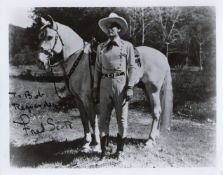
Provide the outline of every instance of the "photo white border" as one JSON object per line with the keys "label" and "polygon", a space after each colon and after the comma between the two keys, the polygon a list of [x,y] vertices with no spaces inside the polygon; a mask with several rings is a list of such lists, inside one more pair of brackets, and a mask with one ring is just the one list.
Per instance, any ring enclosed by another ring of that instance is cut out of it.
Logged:
{"label": "photo white border", "polygon": [[[0,67],[0,112],[1,116],[0,129],[0,174],[5,175],[36,174],[41,174],[45,175],[50,174],[67,174],[65,175],[74,174],[82,175],[87,174],[107,174],[105,175],[124,174],[132,175],[137,173],[144,174],[150,174],[154,175],[161,174],[192,174],[213,175],[211,174],[223,175],[223,169],[222,165],[223,159],[223,119],[221,115],[223,114],[223,81],[222,77],[223,55],[223,25],[222,21],[223,17],[223,2],[220,0],[106,0],[108,1],[102,0],[31,0],[0,0],[0,42],[1,40],[0,49],[0,58],[1,62]],[[153,6],[216,6],[216,37],[217,47],[216,45],[217,53],[217,105],[217,154],[216,168],[154,168],[156,169],[148,168],[139,168],[123,169],[117,168],[95,169],[76,169],[72,168],[68,169],[54,169],[24,168],[14,168],[10,167],[9,156],[9,99],[8,95],[9,87],[9,77],[8,52],[9,48],[8,35],[8,28],[10,12],[12,12],[14,8],[31,7],[129,7],[132,6],[136,7]]]}

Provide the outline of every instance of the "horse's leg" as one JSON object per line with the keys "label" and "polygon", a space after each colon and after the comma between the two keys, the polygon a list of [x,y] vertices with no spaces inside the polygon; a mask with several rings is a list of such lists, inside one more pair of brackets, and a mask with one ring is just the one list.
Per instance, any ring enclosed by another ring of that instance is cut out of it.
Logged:
{"label": "horse's leg", "polygon": [[86,109],[83,104],[80,100],[77,100],[77,105],[80,112],[81,119],[84,130],[84,144],[82,148],[84,152],[88,152],[91,151],[90,144],[92,140],[89,124],[89,121],[88,116],[86,112]]}
{"label": "horse's leg", "polygon": [[153,105],[154,107],[152,97],[151,90],[148,89],[150,89],[148,84],[147,87],[143,84],[142,90],[143,90],[148,100],[149,100],[150,112],[152,112],[154,108]]}
{"label": "horse's leg", "polygon": [[98,115],[93,112],[92,116],[91,114],[90,123],[93,130],[92,139],[93,144],[94,142],[94,146],[93,151],[96,152],[101,152],[100,137],[98,122]]}
{"label": "horse's leg", "polygon": [[92,139],[89,125],[89,121],[87,117],[86,112],[80,112],[81,114],[81,118],[84,129],[84,136],[85,134],[84,138],[84,142],[83,149],[84,152],[88,152],[91,151],[90,142],[91,144]]}
{"label": "horse's leg", "polygon": [[151,130],[150,132],[148,142],[147,140],[146,145],[151,146],[155,143],[155,140],[159,137],[160,131],[160,119],[161,111],[160,94],[160,88],[158,88],[151,84],[146,84],[145,87],[146,94],[149,98],[151,106],[153,118]]}

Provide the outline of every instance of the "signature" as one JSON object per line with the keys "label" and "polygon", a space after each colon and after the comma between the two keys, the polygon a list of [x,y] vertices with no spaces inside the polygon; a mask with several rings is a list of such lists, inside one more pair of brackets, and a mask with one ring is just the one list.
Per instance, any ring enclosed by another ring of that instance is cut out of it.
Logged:
{"label": "signature", "polygon": [[73,129],[72,122],[68,120],[59,121],[55,121],[53,118],[49,117],[46,120],[46,122],[40,122],[37,127],[34,128],[30,126],[30,116],[26,114],[21,114],[18,118],[17,120],[13,120],[13,123],[18,124],[20,126],[22,126],[22,130],[26,133],[24,134],[28,136],[31,135],[37,135],[43,133],[47,131],[52,131],[59,130],[57,131],[64,129]]}
{"label": "signature", "polygon": [[25,92],[9,92],[10,98],[10,100],[15,99],[15,102],[11,101],[10,106],[15,110],[13,111],[18,111],[18,116],[13,121],[14,124],[20,127],[26,136],[38,135],[42,133],[47,132],[58,131],[64,129],[73,129],[72,122],[69,120],[60,120],[50,117],[42,119],[44,120],[37,119],[33,121],[31,117],[37,112],[41,109],[46,109],[44,108],[50,109],[54,108],[55,109],[59,109],[59,105],[57,103],[49,102],[47,99],[47,95],[39,90],[35,91],[37,92],[32,92],[28,90],[23,91]]}

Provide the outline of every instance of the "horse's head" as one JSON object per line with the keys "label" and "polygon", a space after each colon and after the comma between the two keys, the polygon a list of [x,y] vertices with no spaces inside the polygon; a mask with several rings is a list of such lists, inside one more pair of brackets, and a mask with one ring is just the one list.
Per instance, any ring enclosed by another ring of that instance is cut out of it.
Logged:
{"label": "horse's head", "polygon": [[41,17],[41,21],[43,26],[41,27],[39,35],[40,43],[40,49],[38,58],[44,65],[45,69],[46,69],[50,68],[48,67],[54,65],[62,61],[63,58],[58,58],[55,56],[61,53],[62,53],[63,47],[63,42],[58,31],[58,27],[56,23],[52,18],[51,15],[50,17],[49,15],[47,20]]}

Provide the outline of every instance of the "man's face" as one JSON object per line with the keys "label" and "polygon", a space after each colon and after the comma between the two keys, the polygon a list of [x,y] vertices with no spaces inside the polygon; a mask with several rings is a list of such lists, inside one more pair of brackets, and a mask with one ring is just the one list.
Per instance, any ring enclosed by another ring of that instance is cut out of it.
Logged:
{"label": "man's face", "polygon": [[108,37],[114,37],[119,36],[119,32],[121,31],[119,26],[117,25],[119,24],[112,23],[108,28],[108,34],[107,32]]}

